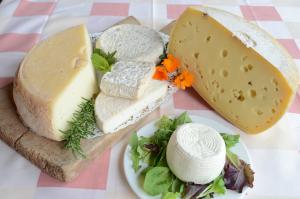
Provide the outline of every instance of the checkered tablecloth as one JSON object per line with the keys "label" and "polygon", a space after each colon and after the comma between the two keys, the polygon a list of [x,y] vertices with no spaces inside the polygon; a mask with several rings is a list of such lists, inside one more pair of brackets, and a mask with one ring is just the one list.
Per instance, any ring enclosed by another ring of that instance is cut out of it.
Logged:
{"label": "checkered tablecloth", "polygon": [[[269,32],[284,46],[285,46],[300,68],[300,0],[94,0],[62,0],[58,1],[44,0],[4,0],[0,5],[0,86],[2,87],[11,82],[19,63],[31,47],[40,40],[54,33],[78,24],[86,23],[90,32],[98,32],[129,15],[133,15],[148,26],[159,29],[174,19],[189,5],[202,4],[223,9],[252,21]],[[122,156],[127,140],[125,139],[104,153],[85,170],[76,181],[67,184],[59,182],[47,176],[0,140],[0,199],[79,199],[114,198],[119,199],[136,197],[127,184],[122,168]],[[249,149],[253,162],[253,167],[256,173],[255,180],[255,187],[247,194],[246,199],[291,199],[300,198],[300,89],[291,108],[276,125],[262,134],[251,136],[241,133],[241,137]],[[186,110],[193,114],[204,116],[218,121],[235,131],[240,131],[219,116],[207,106],[193,90],[176,92],[172,99],[163,105],[160,109],[161,114],[167,113],[174,114]]]}

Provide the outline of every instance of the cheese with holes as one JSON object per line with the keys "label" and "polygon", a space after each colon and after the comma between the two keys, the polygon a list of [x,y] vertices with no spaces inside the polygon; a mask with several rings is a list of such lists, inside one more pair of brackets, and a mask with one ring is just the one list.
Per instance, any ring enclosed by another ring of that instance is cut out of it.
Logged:
{"label": "cheese with holes", "polygon": [[250,23],[235,15],[216,9],[204,7],[199,7],[195,8],[188,8],[178,19],[171,33],[169,45],[169,53],[180,59],[182,64],[181,69],[187,69],[195,74],[194,88],[216,111],[236,126],[248,133],[255,133],[262,132],[276,123],[286,111],[292,101],[296,91],[299,80],[299,74],[296,66],[290,56],[278,42],[265,32],[254,24]]}
{"label": "cheese with holes", "polygon": [[197,123],[189,123],[181,126],[177,128],[175,132],[173,133],[167,146],[166,157],[169,167],[174,174],[181,180],[185,182],[192,182],[196,184],[206,184],[212,181],[219,176],[223,169],[225,164],[226,154],[225,144],[223,139],[221,135],[215,130],[210,127]]}
{"label": "cheese with holes", "polygon": [[130,60],[151,62],[155,63],[159,61],[159,56],[163,54],[164,44],[162,39],[159,33],[152,29],[144,26],[139,25],[127,24],[120,25],[114,26],[103,32],[103,33],[99,38],[96,43],[96,47],[100,48],[106,52],[112,52],[116,51],[116,58],[119,60]]}
{"label": "cheese with holes", "polygon": [[120,61],[115,63],[112,67],[112,71],[104,74],[101,80],[100,88],[103,93],[110,96],[121,97],[132,99],[136,99],[140,97],[144,92],[150,79],[152,78],[155,69],[155,65],[151,62],[146,62],[124,61]]}
{"label": "cheese with holes", "polygon": [[133,100],[119,97],[114,97],[106,95],[102,91],[97,97],[95,103],[95,111],[97,126],[105,133],[112,133],[124,128],[129,125],[134,123],[153,110],[160,105],[165,98],[167,94],[168,84],[165,82],[151,79],[145,90],[144,94],[138,99]]}
{"label": "cheese with holes", "polygon": [[91,63],[91,44],[89,36],[85,26],[81,25],[63,31],[52,36],[33,47],[26,56],[21,64],[15,79],[13,93],[15,103],[19,114],[26,125],[32,129],[35,133],[53,140],[61,141],[63,138],[61,131],[68,129],[68,123],[72,118],[73,113],[78,109],[78,105],[84,100],[81,98],[91,98],[97,91],[97,84],[93,67]]}

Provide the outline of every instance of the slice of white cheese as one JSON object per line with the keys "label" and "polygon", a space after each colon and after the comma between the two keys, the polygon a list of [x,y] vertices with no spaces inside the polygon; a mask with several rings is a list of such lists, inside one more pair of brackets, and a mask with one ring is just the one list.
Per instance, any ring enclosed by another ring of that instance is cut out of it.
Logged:
{"label": "slice of white cheese", "polygon": [[98,91],[97,84],[93,67],[91,63],[91,44],[89,36],[85,26],[80,25],[56,34],[41,42],[31,49],[23,61],[18,71],[14,84],[13,94],[17,109],[24,123],[36,133],[47,138],[59,141],[63,139],[63,135],[60,130],[65,130],[69,127],[67,121],[70,121],[74,112],[78,109],[78,105],[84,100],[81,98],[90,98]]}
{"label": "slice of white cheese", "polygon": [[297,67],[290,56],[282,46],[267,33],[252,23],[250,23],[239,17],[218,9],[203,7],[189,8],[179,17],[172,31],[168,48],[170,54],[172,54],[182,62],[181,69],[187,69],[195,75],[195,79],[193,87],[216,111],[236,126],[248,133],[255,133],[262,132],[276,123],[288,109],[294,98],[299,81],[299,75]]}
{"label": "slice of white cheese", "polygon": [[163,41],[159,33],[152,29],[141,25],[124,24],[120,25],[114,26],[103,32],[103,33],[99,38],[96,43],[96,47],[100,48],[106,52],[112,52],[116,51],[116,58],[119,60],[133,60],[138,61],[153,62],[155,63],[159,61],[159,56],[163,53],[164,45]]}
{"label": "slice of white cheese", "polygon": [[104,74],[101,81],[100,88],[103,93],[110,96],[121,97],[132,99],[136,99],[140,97],[144,92],[149,81],[152,77],[154,72],[155,66],[152,62],[145,62],[123,61],[119,61],[112,66],[112,71]]}
{"label": "slice of white cheese", "polygon": [[156,105],[161,103],[161,101],[165,98],[167,94],[167,90],[168,86],[166,82],[159,81],[151,79],[143,95],[139,99],[135,100],[117,97],[108,96],[101,92],[97,97],[95,103],[95,111],[97,126],[105,133],[112,133],[124,128],[142,117],[144,113],[148,113],[151,107],[156,107]]}
{"label": "slice of white cheese", "polygon": [[178,127],[171,137],[167,146],[166,158],[169,166],[172,172],[181,180],[185,182],[192,182],[198,184],[206,184],[212,181],[219,176],[223,169],[225,164],[226,156],[226,150],[224,141],[220,134],[215,130],[210,127],[197,123],[189,123]]}

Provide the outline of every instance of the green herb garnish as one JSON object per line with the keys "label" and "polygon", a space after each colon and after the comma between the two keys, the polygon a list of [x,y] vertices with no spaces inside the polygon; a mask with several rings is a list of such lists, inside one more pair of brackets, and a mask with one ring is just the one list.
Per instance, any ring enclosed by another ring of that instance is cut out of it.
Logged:
{"label": "green herb garnish", "polygon": [[164,47],[163,54],[162,53],[159,57],[160,60],[159,63],[162,63],[165,58],[166,60],[167,56],[167,52],[168,42],[167,42]]}
{"label": "green herb garnish", "polygon": [[66,131],[61,131],[64,135],[64,147],[67,149],[71,150],[72,152],[75,156],[80,155],[81,157],[85,157],[85,155],[81,147],[80,143],[81,139],[84,139],[93,134],[95,127],[94,106],[94,100],[92,99],[84,99],[84,100],[79,106],[79,110],[74,113],[71,121],[67,122],[69,123],[69,127]]}
{"label": "green herb garnish", "polygon": [[95,69],[104,73],[112,71],[111,70],[111,66],[117,61],[115,57],[116,51],[115,51],[111,53],[110,52],[106,53],[102,50],[98,48],[95,48],[93,51],[92,58],[92,62]]}
{"label": "green herb garnish", "polygon": [[239,141],[240,136],[238,135],[232,135],[224,133],[221,133],[221,137],[222,136],[226,146],[226,156],[229,161],[237,168],[240,166],[240,161],[237,155],[231,151],[231,148],[236,145]]}

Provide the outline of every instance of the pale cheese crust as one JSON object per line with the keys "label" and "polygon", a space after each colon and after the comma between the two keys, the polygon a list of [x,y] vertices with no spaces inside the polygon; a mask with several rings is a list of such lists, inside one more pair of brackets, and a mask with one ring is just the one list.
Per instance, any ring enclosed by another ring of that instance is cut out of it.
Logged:
{"label": "pale cheese crust", "polygon": [[159,33],[152,29],[144,26],[139,25],[125,24],[121,24],[108,29],[102,33],[96,43],[96,47],[100,48],[106,52],[112,52],[116,51],[116,58],[119,60],[130,60],[147,62],[151,62],[155,63],[159,61],[159,57],[163,52],[164,48],[164,44],[162,39]]}
{"label": "pale cheese crust", "polygon": [[19,69],[14,82],[14,87],[13,94],[18,112],[25,124],[29,127],[36,133],[47,138],[59,141],[63,139],[62,131],[68,129],[68,123],[72,118],[73,113],[78,109],[78,105],[82,102],[82,98],[91,98],[93,94],[98,91],[95,74],[90,60],[91,50],[90,40],[86,29],[84,25],[80,25],[56,34],[49,38],[41,42],[31,49],[24,59]]}
{"label": "pale cheese crust", "polygon": [[292,101],[299,82],[299,75],[296,67],[288,53],[269,35],[253,24],[246,21],[235,15],[216,9],[204,7],[198,7],[196,8],[188,8],[178,19],[171,33],[169,47],[169,52],[182,61],[182,68],[187,69],[195,74],[195,81],[193,87],[212,107],[224,117],[238,127],[248,133],[256,133],[264,131],[276,123],[286,111]]}
{"label": "pale cheese crust", "polygon": [[142,95],[143,95],[148,83],[152,77],[154,72],[155,67],[154,63],[150,62],[123,61],[117,61],[112,67],[112,71],[104,74],[101,80],[100,86],[101,92],[109,96],[129,98],[130,99],[138,99]]}

